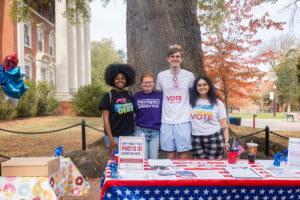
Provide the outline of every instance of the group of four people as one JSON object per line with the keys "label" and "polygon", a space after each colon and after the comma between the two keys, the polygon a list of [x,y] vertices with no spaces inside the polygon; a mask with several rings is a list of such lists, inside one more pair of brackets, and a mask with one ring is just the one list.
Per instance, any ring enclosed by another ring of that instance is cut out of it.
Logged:
{"label": "group of four people", "polygon": [[[194,74],[181,68],[181,64],[183,61],[183,54],[180,45],[171,45],[167,54],[167,58],[170,68],[159,73],[156,82],[156,89],[160,92],[154,91],[155,79],[151,73],[144,74],[141,78],[141,91],[133,95],[124,88],[134,83],[135,77],[135,72],[129,65],[123,64],[113,64],[108,66],[105,72],[105,82],[114,88],[103,96],[98,108],[102,111],[104,126],[106,144],[111,151],[115,151],[118,147],[119,136],[136,136],[145,137],[145,158],[156,159],[159,157],[159,148],[167,152],[167,157],[171,159],[176,158],[176,152],[179,159],[186,159],[189,151],[196,159],[222,159],[224,148],[229,146],[229,136],[227,124],[227,119],[225,107],[216,92],[212,82],[207,76],[201,76],[195,79]],[[136,113],[134,124],[134,112]]]}

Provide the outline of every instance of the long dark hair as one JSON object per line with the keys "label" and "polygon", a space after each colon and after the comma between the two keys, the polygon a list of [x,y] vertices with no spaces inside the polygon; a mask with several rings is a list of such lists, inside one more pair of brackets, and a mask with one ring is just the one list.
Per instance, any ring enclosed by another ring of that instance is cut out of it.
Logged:
{"label": "long dark hair", "polygon": [[192,88],[190,90],[190,104],[193,108],[196,104],[196,102],[199,97],[199,94],[197,90],[197,85],[199,81],[200,80],[202,79],[206,81],[209,87],[208,94],[207,93],[210,104],[212,104],[212,105],[217,103],[217,99],[220,99],[219,95],[216,93],[216,89],[215,89],[214,85],[209,77],[205,76],[198,76],[194,81]]}

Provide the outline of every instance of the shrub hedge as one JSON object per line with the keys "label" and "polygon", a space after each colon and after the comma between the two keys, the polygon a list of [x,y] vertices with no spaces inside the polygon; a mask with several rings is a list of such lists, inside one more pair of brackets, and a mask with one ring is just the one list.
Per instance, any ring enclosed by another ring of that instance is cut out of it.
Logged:
{"label": "shrub hedge", "polygon": [[101,116],[101,112],[99,111],[98,107],[100,100],[104,94],[105,92],[100,85],[89,85],[81,86],[75,94],[72,100],[73,110],[77,115],[82,116],[88,116],[90,117]]}

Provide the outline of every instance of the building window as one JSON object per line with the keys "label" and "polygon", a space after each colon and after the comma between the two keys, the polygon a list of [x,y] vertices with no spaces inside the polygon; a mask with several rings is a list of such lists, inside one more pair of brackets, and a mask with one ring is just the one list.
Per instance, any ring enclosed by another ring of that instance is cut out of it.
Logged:
{"label": "building window", "polygon": [[45,81],[46,79],[46,70],[45,69],[41,69],[41,81]]}
{"label": "building window", "polygon": [[52,71],[50,71],[49,76],[49,83],[52,85],[54,85],[54,72]]}
{"label": "building window", "polygon": [[24,23],[24,45],[28,47],[31,47],[31,25],[26,23]]}
{"label": "building window", "polygon": [[49,8],[49,12],[48,10],[49,14],[49,21],[53,23],[54,21],[53,11],[53,7],[50,3]]}
{"label": "building window", "polygon": [[43,52],[43,43],[44,37],[43,39],[44,35],[43,32],[40,30],[38,30],[38,50]]}
{"label": "building window", "polygon": [[38,5],[37,10],[40,15],[42,15],[42,0],[38,0]]}
{"label": "building window", "polygon": [[32,79],[32,65],[28,63],[25,63],[24,72],[25,76],[25,80],[29,80]]}
{"label": "building window", "polygon": [[53,35],[49,35],[49,52],[50,56],[54,57],[54,36]]}

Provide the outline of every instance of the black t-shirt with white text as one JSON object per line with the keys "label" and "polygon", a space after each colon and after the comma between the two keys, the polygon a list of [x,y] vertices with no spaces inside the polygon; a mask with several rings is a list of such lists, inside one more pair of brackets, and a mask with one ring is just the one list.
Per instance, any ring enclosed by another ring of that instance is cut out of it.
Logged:
{"label": "black t-shirt with white text", "polygon": [[126,136],[133,134],[134,130],[134,120],[133,107],[131,94],[127,91],[125,90],[121,92],[117,92],[117,91],[113,89],[110,91],[111,95],[111,99],[108,91],[102,98],[100,103],[98,107],[101,111],[104,110],[108,110],[109,112],[109,121],[111,128],[111,130],[113,137]]}

